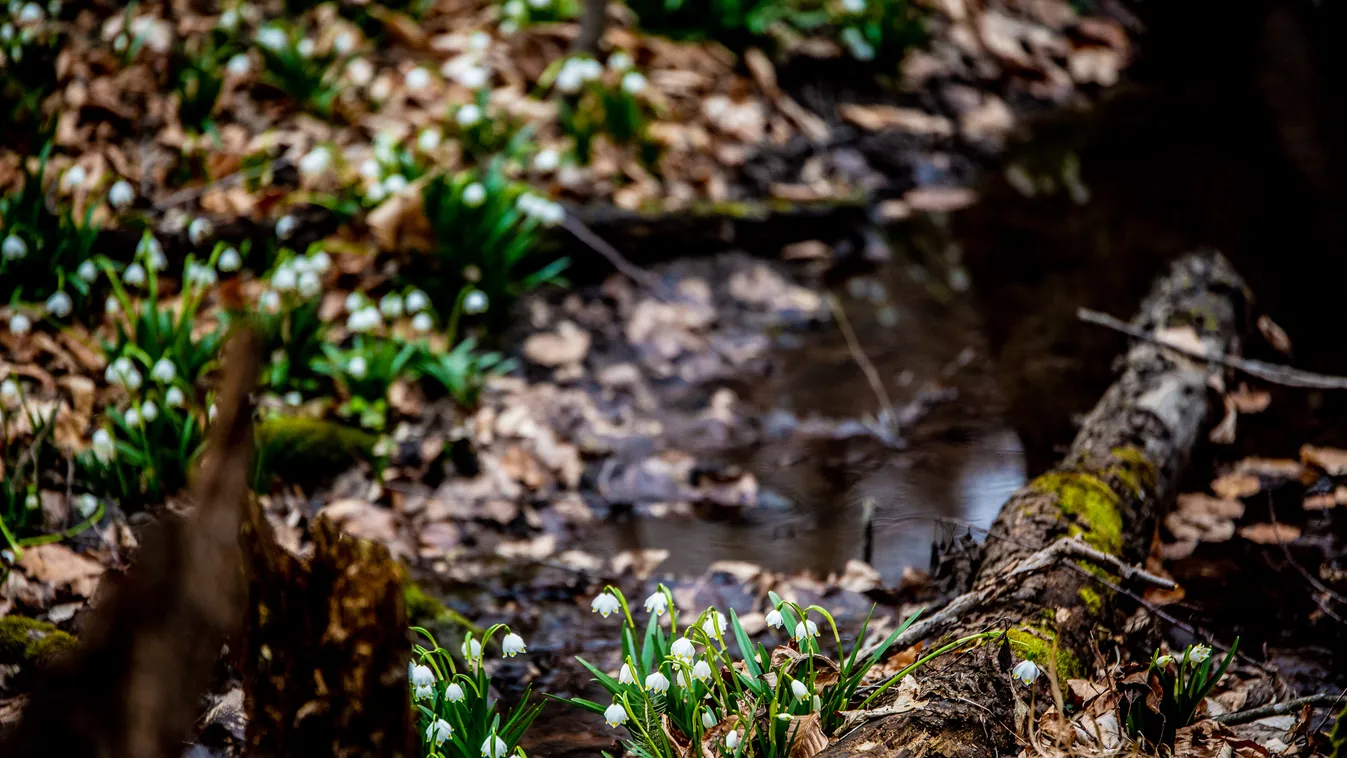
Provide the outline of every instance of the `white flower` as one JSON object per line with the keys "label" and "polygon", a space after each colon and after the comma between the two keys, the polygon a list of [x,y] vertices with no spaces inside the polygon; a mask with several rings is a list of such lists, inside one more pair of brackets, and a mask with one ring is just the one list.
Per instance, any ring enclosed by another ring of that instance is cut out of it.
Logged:
{"label": "white flower", "polygon": [[271,285],[277,290],[284,292],[294,290],[298,283],[298,277],[296,271],[289,265],[283,264],[274,271],[271,278]]}
{"label": "white flower", "polygon": [[727,622],[722,614],[712,608],[702,624],[702,628],[705,633],[713,638],[724,635],[727,630]]}
{"label": "white flower", "polygon": [[302,404],[303,399],[301,393],[295,389],[283,395],[283,401],[287,406],[296,407]]}
{"label": "white flower", "polygon": [[196,217],[190,224],[188,228],[188,236],[190,241],[195,245],[201,245],[209,238],[213,231],[213,227],[209,220],[202,217]]}
{"label": "white flower", "polygon": [[648,83],[646,77],[638,72],[632,71],[625,74],[621,81],[621,87],[626,94],[635,95],[639,94],[645,90]]}
{"label": "white flower", "polygon": [[367,360],[361,356],[354,356],[349,361],[347,367],[347,373],[355,379],[362,379],[366,377],[368,370]]}
{"label": "white flower", "polygon": [[1192,664],[1199,664],[1207,660],[1210,656],[1212,651],[1210,647],[1201,644],[1197,644],[1188,649],[1182,657],[1182,662]]}
{"label": "white flower", "polygon": [[620,602],[617,597],[608,591],[604,591],[598,595],[592,600],[591,607],[592,612],[597,612],[604,618],[609,617],[613,612],[618,612],[621,608]]}
{"label": "white flower", "polygon": [[146,273],[144,267],[139,263],[132,263],[124,270],[122,278],[124,283],[133,287],[140,287],[144,285],[146,281]]}
{"label": "white flower", "polygon": [[532,164],[534,170],[543,173],[549,173],[555,170],[559,166],[561,157],[557,150],[548,148],[540,151],[533,159]]}
{"label": "white flower", "polygon": [[544,9],[550,6],[553,0],[527,0],[528,4],[535,9]]}
{"label": "white flower", "polygon": [[1023,660],[1012,669],[1012,676],[1027,685],[1032,685],[1041,673],[1039,668],[1033,661],[1027,660]]}
{"label": "white flower", "polygon": [[231,8],[223,11],[217,21],[217,25],[221,28],[227,31],[233,31],[239,26],[239,15],[236,9]]}
{"label": "white flower", "polygon": [[809,692],[807,686],[802,682],[797,679],[791,679],[791,689],[794,696],[798,699],[803,700],[809,698]]}
{"label": "white flower", "polygon": [[704,659],[696,663],[693,668],[692,673],[693,678],[698,680],[704,682],[710,679],[712,675],[712,670],[710,666]]}
{"label": "white flower", "polygon": [[226,69],[229,74],[236,77],[242,77],[247,75],[251,69],[251,60],[246,53],[239,53],[232,56],[228,61],[226,65]]}
{"label": "white flower", "polygon": [[382,184],[376,183],[368,188],[365,193],[365,197],[368,202],[377,204],[382,202],[387,196],[388,192]]}
{"label": "white flower", "polygon": [[298,291],[300,295],[306,298],[313,298],[322,292],[322,284],[321,279],[318,274],[312,271],[307,271],[299,276],[297,286]]}
{"label": "white flower", "polygon": [[452,726],[446,721],[442,719],[436,719],[433,723],[429,725],[426,731],[426,740],[433,740],[437,747],[442,746],[452,735]]}
{"label": "white flower", "polygon": [[405,304],[408,313],[418,313],[426,309],[429,305],[429,300],[427,295],[421,290],[413,290],[406,295]]}
{"label": "white flower", "polygon": [[780,611],[775,609],[774,609],[766,614],[766,623],[768,627],[779,628],[784,628],[785,621]]}
{"label": "white flower", "polygon": [[705,729],[712,729],[717,725],[718,720],[714,713],[713,709],[707,707],[701,714],[701,722]]}
{"label": "white flower", "polygon": [[460,127],[469,128],[477,124],[481,121],[483,116],[481,108],[475,104],[470,103],[462,106],[458,109],[455,115],[456,122]]}
{"label": "white flower", "polygon": [[467,88],[475,90],[483,87],[490,81],[490,70],[484,66],[476,65],[463,67],[457,71],[454,77],[458,83]]}
{"label": "white flower", "polygon": [[485,202],[486,196],[486,190],[482,184],[474,182],[464,188],[462,196],[464,204],[472,208],[480,207]]}
{"label": "white flower", "polygon": [[731,730],[726,735],[724,740],[727,748],[734,751],[738,746],[740,742],[740,736],[738,730]]}
{"label": "white flower", "polygon": [[586,81],[593,81],[599,79],[602,75],[603,71],[603,67],[596,59],[590,58],[584,58],[579,60],[577,66],[581,72],[581,74]]}
{"label": "white flower", "polygon": [[145,235],[137,246],[136,254],[144,257],[146,267],[152,271],[162,270],[167,264],[167,260],[160,243],[156,238],[150,235]]}
{"label": "white flower", "polygon": [[618,674],[618,681],[622,684],[633,684],[635,681],[634,673],[629,664],[624,662]]}
{"label": "white flower", "polygon": [[146,400],[141,406],[140,413],[145,422],[149,423],[154,421],[158,416],[159,411],[157,405],[151,400]]}
{"label": "white flower", "polygon": [[389,319],[397,319],[403,314],[404,306],[401,296],[395,293],[389,293],[380,300],[379,309],[383,316]]}
{"label": "white flower", "polygon": [[100,428],[94,432],[92,439],[92,449],[96,459],[100,462],[105,464],[111,461],[114,457],[116,452],[115,447],[115,443],[110,434],[106,429]]}
{"label": "white flower", "polygon": [[347,313],[354,313],[364,307],[366,301],[362,293],[358,292],[351,292],[346,297],[344,301],[344,307]]}
{"label": "white flower", "polygon": [[427,313],[422,312],[413,317],[411,324],[414,331],[423,333],[431,330],[434,326],[432,317]]}
{"label": "white flower", "polygon": [[480,290],[474,289],[465,296],[463,304],[464,312],[471,315],[479,314],[485,312],[488,307],[488,299],[486,294]]}
{"label": "white flower", "polygon": [[13,334],[20,335],[28,334],[31,329],[31,321],[28,316],[22,313],[15,313],[10,317],[9,326],[9,331]]}
{"label": "white flower", "polygon": [[332,262],[331,257],[326,251],[318,250],[310,255],[308,259],[310,270],[320,274],[325,273],[331,268]]}
{"label": "white flower", "polygon": [[231,246],[222,251],[217,260],[217,265],[220,271],[229,272],[233,272],[239,270],[242,265],[242,259],[238,250]]}
{"label": "white flower", "polygon": [[133,427],[137,427],[141,425],[141,417],[139,411],[135,408],[129,408],[124,415],[124,420],[127,425]]}
{"label": "white flower", "polygon": [[83,281],[91,283],[97,279],[98,273],[98,268],[92,261],[86,260],[79,265],[76,272],[78,277]]}
{"label": "white flower", "polygon": [[273,26],[269,26],[261,29],[256,33],[255,38],[258,44],[274,52],[278,52],[285,48],[289,41],[287,35],[282,29]]}
{"label": "white flower", "polygon": [[491,41],[490,35],[483,31],[475,31],[469,36],[468,43],[469,49],[474,51],[481,52],[489,48]]}
{"label": "white flower", "polygon": [[526,11],[524,4],[521,0],[508,0],[502,7],[502,11],[504,15],[510,18],[517,18],[523,15]]}
{"label": "white flower", "polygon": [[177,386],[169,388],[165,394],[165,402],[169,407],[176,408],[182,408],[185,404],[185,397],[183,391]]}
{"label": "white flower", "polygon": [[76,189],[82,186],[87,178],[87,172],[81,165],[75,165],[68,170],[63,177],[62,182],[62,187],[67,190]]}
{"label": "white flower", "polygon": [[408,180],[401,174],[393,174],[385,179],[382,186],[385,192],[389,194],[395,194],[400,192],[408,186]]}
{"label": "white flower", "polygon": [[0,400],[3,400],[7,405],[11,405],[20,398],[20,389],[18,383],[12,378],[7,378],[0,385]]}
{"label": "white flower", "polygon": [[380,177],[381,173],[379,162],[376,158],[368,158],[361,162],[358,170],[360,175],[365,178],[377,181]]}
{"label": "white flower", "polygon": [[160,383],[165,384],[169,384],[173,382],[176,377],[176,366],[172,361],[165,357],[161,357],[153,366],[151,372],[151,378]]}
{"label": "white flower", "polygon": [[864,12],[866,8],[866,4],[865,0],[841,0],[841,5],[843,9],[849,13],[855,14],[859,14]]}
{"label": "white flower", "polygon": [[519,23],[514,19],[508,19],[503,21],[499,24],[498,29],[502,35],[507,37],[512,36],[519,30]]}
{"label": "white flower", "polygon": [[507,744],[500,738],[494,734],[486,738],[481,747],[481,754],[482,758],[504,758],[508,749]]}
{"label": "white flower", "polygon": [[478,661],[482,658],[483,652],[481,643],[476,639],[466,639],[460,648],[464,659],[470,662]]}
{"label": "white flower", "polygon": [[646,677],[644,684],[646,690],[659,694],[665,693],[670,688],[670,680],[661,672],[657,670]]}
{"label": "white flower", "polygon": [[807,637],[814,637],[819,635],[819,630],[817,624],[811,620],[805,620],[797,623],[793,636],[795,640],[801,640]]}
{"label": "white flower", "polygon": [[142,379],[139,371],[128,357],[122,356],[111,362],[105,372],[105,378],[109,383],[122,386],[133,391],[141,387]]}
{"label": "white flower", "polygon": [[358,87],[363,87],[368,85],[372,81],[375,72],[372,64],[367,60],[361,57],[354,57],[346,64],[346,73],[351,82]]}
{"label": "white flower", "polygon": [[326,173],[331,164],[331,154],[328,148],[324,146],[316,146],[301,158],[297,166],[302,174],[309,177],[317,177]]}
{"label": "white flower", "polygon": [[276,221],[275,230],[278,239],[284,240],[290,238],[297,229],[298,221],[293,215],[285,215]]}
{"label": "white flower", "polygon": [[98,506],[98,500],[96,496],[88,493],[84,493],[75,498],[75,506],[81,517],[86,519],[92,516]]}
{"label": "white flower", "polygon": [[521,636],[512,632],[505,636],[502,642],[502,652],[504,657],[513,657],[517,654],[527,652],[525,643]]}
{"label": "white flower", "polygon": [[21,238],[14,234],[9,234],[0,245],[0,252],[5,260],[18,260],[23,258],[27,255],[28,249],[27,243]]}
{"label": "white flower", "polygon": [[435,677],[433,671],[423,663],[412,667],[409,678],[414,690],[414,698],[418,700],[433,698],[434,692]]}
{"label": "white flower", "polygon": [[440,130],[432,127],[424,129],[418,134],[417,141],[418,148],[424,152],[431,152],[435,150],[440,146],[442,139],[442,134]]}
{"label": "white flower", "polygon": [[615,701],[604,711],[604,717],[607,724],[611,727],[619,727],[629,719],[625,708],[620,704]]}
{"label": "white flower", "polygon": [[214,284],[218,278],[214,269],[210,265],[190,262],[185,269],[184,274],[185,281],[191,284],[202,286],[209,286]]}
{"label": "white flower", "polygon": [[115,297],[109,296],[105,301],[105,314],[110,315],[114,315],[120,312],[120,303]]}
{"label": "white flower", "polygon": [[875,49],[862,35],[859,29],[852,27],[848,27],[842,30],[841,38],[856,59],[864,61],[872,60],[875,56]]}
{"label": "white flower", "polygon": [[407,89],[414,92],[422,90],[429,86],[431,82],[431,76],[429,71],[421,67],[416,67],[407,73],[404,80]]}
{"label": "white flower", "polygon": [[72,312],[73,304],[71,297],[63,291],[58,291],[50,296],[45,303],[46,310],[53,316],[57,318],[63,318],[67,316]]}
{"label": "white flower", "polygon": [[270,313],[276,312],[280,306],[280,294],[274,290],[266,290],[259,295],[258,302],[258,306],[264,311]]}
{"label": "white flower", "polygon": [[555,81],[556,86],[562,93],[573,94],[578,93],[585,81],[584,74],[579,67],[572,65],[573,61],[567,61],[560,70]]}
{"label": "white flower", "polygon": [[333,41],[333,49],[339,55],[348,55],[355,49],[357,42],[355,35],[348,30],[344,30],[335,37]]}
{"label": "white flower", "polygon": [[213,422],[217,416],[218,410],[216,405],[212,403],[207,410],[208,421]]}
{"label": "white flower", "polygon": [[647,612],[660,616],[668,610],[668,598],[662,591],[656,591],[649,596],[645,601],[644,607]]}
{"label": "white flower", "polygon": [[108,195],[108,202],[113,208],[120,209],[130,205],[135,200],[135,193],[130,183],[123,179],[117,181],[110,189]]}
{"label": "white flower", "polygon": [[117,35],[113,42],[113,48],[115,52],[120,53],[125,52],[129,44],[127,34],[123,33]]}
{"label": "white flower", "polygon": [[611,54],[607,61],[607,67],[613,71],[624,71],[631,68],[633,64],[632,58],[624,51],[619,50]]}
{"label": "white flower", "polygon": [[445,695],[447,700],[450,702],[460,702],[465,696],[463,688],[456,682],[451,682],[446,689]]}
{"label": "white flower", "polygon": [[695,648],[691,640],[685,636],[679,638],[672,643],[670,650],[671,656],[690,661],[695,655]]}

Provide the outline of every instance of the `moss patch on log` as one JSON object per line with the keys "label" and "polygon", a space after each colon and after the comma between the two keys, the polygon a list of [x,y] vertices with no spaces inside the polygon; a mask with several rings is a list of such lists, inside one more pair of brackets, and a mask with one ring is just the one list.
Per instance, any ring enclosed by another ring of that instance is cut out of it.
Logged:
{"label": "moss patch on log", "polygon": [[376,435],[329,421],[304,417],[272,416],[262,421],[256,430],[257,448],[257,468],[255,474],[255,485],[265,484],[275,475],[284,476],[288,482],[298,477],[319,477],[337,474],[359,461],[370,456],[377,441]]}
{"label": "moss patch on log", "polygon": [[1081,536],[1088,544],[1111,554],[1119,554],[1122,549],[1122,517],[1119,509],[1120,499],[1109,484],[1098,476],[1080,472],[1049,472],[1038,477],[1029,485],[1032,489],[1054,498],[1056,505],[1065,519],[1071,522],[1068,531],[1073,536]]}
{"label": "moss patch on log", "polygon": [[1017,628],[1009,629],[1006,633],[1012,644],[1013,652],[1023,659],[1032,661],[1044,667],[1053,666],[1059,680],[1083,677],[1084,669],[1079,659],[1073,652],[1058,645],[1057,632],[1048,625],[1025,624]]}
{"label": "moss patch on log", "polygon": [[46,622],[19,616],[0,617],[0,664],[17,665],[25,667],[43,665],[76,646],[76,639],[71,635]]}

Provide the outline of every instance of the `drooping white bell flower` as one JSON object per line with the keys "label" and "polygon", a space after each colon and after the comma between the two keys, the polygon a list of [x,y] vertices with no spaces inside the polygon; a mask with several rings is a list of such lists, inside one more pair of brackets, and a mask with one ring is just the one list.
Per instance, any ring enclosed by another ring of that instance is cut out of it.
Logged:
{"label": "drooping white bell flower", "polygon": [[713,672],[708,662],[704,660],[699,660],[694,666],[692,672],[693,678],[699,681],[705,682],[711,678]]}
{"label": "drooping white bell flower", "polygon": [[707,634],[713,638],[724,635],[727,630],[727,622],[722,614],[712,608],[703,623],[702,628]]}
{"label": "drooping white bell flower", "polygon": [[679,638],[672,643],[670,649],[671,655],[675,657],[690,661],[695,657],[696,652],[695,647],[691,640],[685,636]]}
{"label": "drooping white bell flower", "polygon": [[407,313],[418,313],[429,307],[429,298],[422,290],[413,290],[407,294],[405,300],[405,305]]}
{"label": "drooping white bell flower", "polygon": [[11,406],[19,400],[20,396],[20,388],[18,382],[11,377],[4,380],[0,385],[0,398],[7,406]]}
{"label": "drooping white bell flower", "polygon": [[740,735],[738,730],[732,730],[727,733],[724,740],[727,748],[734,751],[740,743]]}
{"label": "drooping white bell flower", "polygon": [[363,379],[367,376],[368,370],[367,360],[361,356],[353,356],[347,364],[347,373],[352,377],[358,380]]}
{"label": "drooping white bell flower", "polygon": [[446,689],[445,696],[447,701],[455,703],[464,699],[465,693],[462,687],[456,682],[451,682]]}
{"label": "drooping white bell flower", "polygon": [[486,191],[483,185],[474,181],[464,188],[462,196],[464,204],[471,208],[476,208],[481,206],[486,200]]}
{"label": "drooping white bell flower", "polygon": [[455,114],[455,120],[458,125],[463,128],[469,128],[481,122],[483,116],[482,109],[477,105],[473,103],[462,105]]}
{"label": "drooping white bell flower", "polygon": [[146,272],[143,266],[139,263],[131,263],[124,271],[122,277],[123,282],[128,285],[134,287],[142,287],[146,282]]}
{"label": "drooping white bell flower", "polygon": [[768,627],[777,628],[784,628],[785,622],[782,613],[778,610],[774,609],[766,614],[766,623]]}
{"label": "drooping white bell flower", "polygon": [[451,725],[443,719],[438,718],[426,728],[426,739],[433,741],[436,747],[442,746],[452,735],[453,730]]}
{"label": "drooping white bell flower", "polygon": [[116,209],[122,209],[130,205],[135,200],[135,193],[130,183],[123,179],[117,181],[110,189],[107,197],[110,205]]}
{"label": "drooping white bell flower", "polygon": [[85,282],[92,283],[98,278],[98,268],[91,260],[86,260],[79,265],[76,272],[78,277]]}
{"label": "drooping white bell flower", "polygon": [[210,221],[203,217],[197,217],[189,224],[188,231],[189,240],[195,245],[199,246],[208,240],[213,232],[213,227]]}
{"label": "drooping white bell flower", "polygon": [[389,194],[395,194],[405,190],[409,183],[406,177],[400,173],[391,175],[384,180],[383,185],[383,189]]}
{"label": "drooping white bell flower", "polygon": [[417,136],[417,145],[420,150],[424,152],[433,152],[439,147],[442,141],[442,133],[438,128],[430,127],[421,131]]}
{"label": "drooping white bell flower", "polygon": [[389,319],[396,319],[402,316],[404,309],[403,301],[401,296],[395,293],[388,293],[380,300],[379,309],[383,316]]}
{"label": "drooping white bell flower", "polygon": [[1206,661],[1210,656],[1212,651],[1210,647],[1202,644],[1197,644],[1188,649],[1181,658],[1181,662],[1192,664],[1199,664]]}
{"label": "drooping white bell flower", "polygon": [[791,679],[791,689],[794,696],[800,700],[806,700],[809,696],[809,692],[807,687],[804,683],[797,679]]}
{"label": "drooping white bell flower", "polygon": [[226,31],[235,31],[239,25],[240,17],[237,9],[230,8],[223,11],[217,20],[217,26]]}
{"label": "drooping white bell flower", "polygon": [[99,502],[97,497],[89,493],[84,493],[75,498],[75,506],[81,517],[86,519],[91,517],[97,509]]}
{"label": "drooping white bell flower", "polygon": [[646,89],[648,82],[645,76],[638,72],[632,71],[625,74],[621,81],[621,87],[624,92],[630,95],[637,95],[641,93]]}
{"label": "drooping white bell flower", "polygon": [[298,167],[302,175],[312,178],[316,178],[326,174],[332,163],[331,151],[325,146],[319,145],[312,149],[299,160]]}
{"label": "drooping white bell flower", "polygon": [[94,432],[92,439],[92,449],[96,459],[100,462],[105,464],[111,461],[115,456],[116,452],[115,443],[110,434],[106,429],[100,428]]}
{"label": "drooping white bell flower", "polygon": [[147,400],[140,406],[140,413],[145,422],[150,423],[157,419],[159,412],[157,404],[151,400]]}
{"label": "drooping white bell flower", "polygon": [[715,727],[719,722],[713,710],[709,707],[701,712],[701,722],[704,728],[709,730]]}
{"label": "drooping white bell flower", "polygon": [[604,618],[608,617],[613,613],[620,611],[621,607],[620,602],[617,597],[608,591],[604,591],[592,599],[591,608],[592,612],[597,612]]}
{"label": "drooping white bell flower", "polygon": [[814,637],[819,635],[819,630],[817,624],[811,620],[805,620],[797,623],[793,636],[795,640],[802,640],[808,637]]}
{"label": "drooping white bell flower", "polygon": [[30,333],[32,324],[29,317],[22,313],[15,313],[10,317],[9,324],[9,330],[12,334],[19,335],[24,335]]}
{"label": "drooping white bell flower", "polygon": [[285,48],[289,42],[288,37],[284,31],[278,27],[272,26],[268,26],[258,30],[255,36],[256,42],[261,46],[273,52],[278,52]]}
{"label": "drooping white bell flower", "polygon": [[283,264],[274,271],[271,278],[271,286],[277,290],[283,292],[293,291],[297,287],[298,281],[298,275],[292,266]]}
{"label": "drooping white bell flower", "polygon": [[413,696],[415,700],[430,699],[434,697],[434,689],[435,679],[433,671],[427,666],[421,664],[413,667],[410,676],[410,681],[413,688]]}
{"label": "drooping white bell flower", "polygon": [[242,265],[242,260],[241,255],[237,249],[231,246],[222,251],[217,260],[217,265],[220,271],[227,272],[233,272],[239,270]]}
{"label": "drooping white bell flower", "polygon": [[332,262],[331,257],[326,251],[318,250],[308,256],[310,270],[320,274],[326,273],[331,268]]}
{"label": "drooping white bell flower", "polygon": [[358,87],[364,87],[370,84],[375,75],[375,70],[373,64],[363,57],[355,57],[348,61],[345,71],[347,76],[351,83]]}
{"label": "drooping white bell flower", "polygon": [[281,299],[280,293],[275,290],[265,290],[259,295],[258,302],[259,308],[268,313],[275,313],[280,309]]}
{"label": "drooping white bell flower", "polygon": [[28,252],[28,245],[23,239],[15,234],[9,234],[0,245],[0,252],[5,260],[19,260],[25,258]]}
{"label": "drooping white bell flower", "polygon": [[105,315],[115,315],[121,311],[120,302],[113,296],[109,296],[105,301]]}
{"label": "drooping white bell flower", "polygon": [[333,50],[339,55],[343,56],[348,55],[354,51],[357,44],[357,40],[354,34],[348,30],[342,30],[333,40]]}
{"label": "drooping white bell flower", "polygon": [[300,295],[306,298],[313,298],[322,292],[322,284],[321,279],[316,272],[310,271],[306,271],[298,277],[297,288]]}
{"label": "drooping white bell flower", "polygon": [[66,190],[73,190],[82,187],[87,179],[87,172],[85,168],[77,164],[71,167],[64,175],[62,179],[62,187]]}
{"label": "drooping white bell flower", "polygon": [[408,90],[414,92],[418,92],[430,86],[431,82],[431,73],[424,68],[420,67],[416,67],[407,73],[404,80],[405,85]]}
{"label": "drooping white bell flower", "polygon": [[278,219],[275,226],[275,232],[279,240],[289,239],[297,230],[299,222],[296,217],[287,214]]}
{"label": "drooping white bell flower", "polygon": [[182,408],[185,404],[185,396],[182,390],[178,387],[174,386],[169,388],[165,394],[165,404],[172,408]]}
{"label": "drooping white bell flower", "polygon": [[161,357],[153,366],[151,370],[151,378],[162,384],[170,384],[176,379],[176,367],[174,363],[166,357]]}
{"label": "drooping white bell flower", "polygon": [[521,636],[513,632],[509,632],[502,641],[502,652],[504,657],[513,657],[520,653],[527,653],[525,643]]}
{"label": "drooping white bell flower", "polygon": [[461,651],[464,658],[470,663],[481,660],[483,656],[483,649],[479,640],[474,638],[465,640],[461,647]]}
{"label": "drooping white bell flower", "polygon": [[624,71],[631,68],[633,64],[631,56],[624,51],[618,50],[613,53],[608,57],[607,66],[612,72]]}
{"label": "drooping white bell flower", "polygon": [[555,170],[560,164],[561,157],[559,151],[549,148],[541,150],[533,159],[532,164],[533,169],[541,173],[549,173]]}
{"label": "drooping white bell flower", "polygon": [[231,75],[237,77],[242,77],[248,75],[251,70],[251,60],[246,53],[237,53],[230,58],[226,65],[226,71]]}
{"label": "drooping white bell flower", "polygon": [[62,290],[54,293],[46,300],[45,305],[47,312],[51,315],[57,318],[64,318],[71,313],[73,306],[73,302],[70,296]]}
{"label": "drooping white bell flower", "polygon": [[659,694],[665,693],[669,688],[671,683],[667,676],[657,670],[646,677],[644,684],[646,690]]}
{"label": "drooping white bell flower", "polygon": [[660,591],[656,591],[649,596],[645,601],[644,605],[646,612],[653,613],[657,616],[661,616],[667,611],[669,603],[666,595]]}
{"label": "drooping white bell flower", "polygon": [[504,758],[508,749],[507,744],[499,737],[493,734],[485,739],[481,747],[481,754],[482,758]]}
{"label": "drooping white bell flower", "polygon": [[620,726],[628,720],[628,715],[624,706],[615,701],[605,709],[604,714],[605,722],[611,727],[615,728]]}
{"label": "drooping white bell flower", "polygon": [[1026,685],[1032,685],[1040,675],[1041,672],[1039,668],[1033,661],[1027,660],[1023,660],[1012,669],[1012,676]]}
{"label": "drooping white bell flower", "polygon": [[125,413],[123,417],[125,424],[131,427],[137,427],[141,425],[141,418],[138,410],[134,407],[128,409]]}
{"label": "drooping white bell flower", "polygon": [[635,680],[634,672],[629,664],[624,662],[618,674],[618,681],[622,684],[634,684]]}
{"label": "drooping white bell flower", "polygon": [[485,312],[488,307],[488,299],[486,293],[480,290],[474,289],[465,296],[463,303],[463,309],[466,314],[473,315],[479,314]]}

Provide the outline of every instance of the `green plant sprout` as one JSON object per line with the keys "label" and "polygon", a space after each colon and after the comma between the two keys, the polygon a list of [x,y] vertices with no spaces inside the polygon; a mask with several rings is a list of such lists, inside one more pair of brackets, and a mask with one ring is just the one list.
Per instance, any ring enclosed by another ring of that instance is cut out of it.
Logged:
{"label": "green plant sprout", "polygon": [[265,83],[283,92],[303,109],[323,118],[331,118],[340,91],[339,66],[335,65],[342,57],[333,51],[318,53],[314,39],[306,36],[302,29],[287,30],[278,23],[260,28],[256,35],[257,47],[266,62],[262,77]]}
{"label": "green plant sprout", "polygon": [[1189,645],[1180,655],[1161,654],[1156,650],[1148,666],[1148,674],[1159,686],[1161,696],[1157,711],[1150,696],[1150,688],[1143,696],[1131,698],[1125,697],[1119,702],[1124,725],[1129,735],[1143,738],[1156,745],[1173,745],[1177,730],[1192,724],[1200,707],[1208,695],[1223,676],[1234,658],[1239,642],[1238,636],[1220,664],[1213,670],[1212,648],[1202,644]]}
{"label": "green plant sprout", "polygon": [[642,161],[652,165],[657,157],[657,147],[646,138],[646,129],[651,117],[651,108],[643,96],[648,84],[644,75],[633,69],[631,58],[624,53],[616,52],[609,56],[606,68],[591,58],[570,58],[558,64],[544,76],[543,81],[551,81],[562,95],[558,116],[560,128],[573,141],[577,160],[586,165],[592,160],[594,140],[602,136],[619,146],[636,146],[642,149]]}
{"label": "green plant sprout", "polygon": [[98,271],[89,263],[99,230],[93,219],[95,204],[89,203],[82,221],[77,220],[69,205],[62,205],[55,212],[49,209],[44,181],[47,165],[53,148],[49,141],[40,151],[35,172],[25,170],[22,186],[0,198],[0,289],[0,302],[14,302],[22,298],[34,301],[45,301],[60,293],[66,294],[46,310],[58,318],[68,315],[84,300]]}

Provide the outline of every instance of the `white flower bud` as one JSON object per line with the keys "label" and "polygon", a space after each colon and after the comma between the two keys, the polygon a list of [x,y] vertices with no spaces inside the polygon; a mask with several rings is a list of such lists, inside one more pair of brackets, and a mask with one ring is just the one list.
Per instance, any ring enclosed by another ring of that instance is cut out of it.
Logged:
{"label": "white flower bud", "polygon": [[50,296],[46,301],[45,306],[48,313],[57,318],[64,318],[70,314],[73,307],[73,303],[71,297],[66,293],[62,291],[58,291]]}
{"label": "white flower bud", "polygon": [[135,193],[130,183],[123,179],[117,181],[110,189],[108,195],[108,201],[111,206],[116,209],[122,209],[130,205],[135,200]]}

